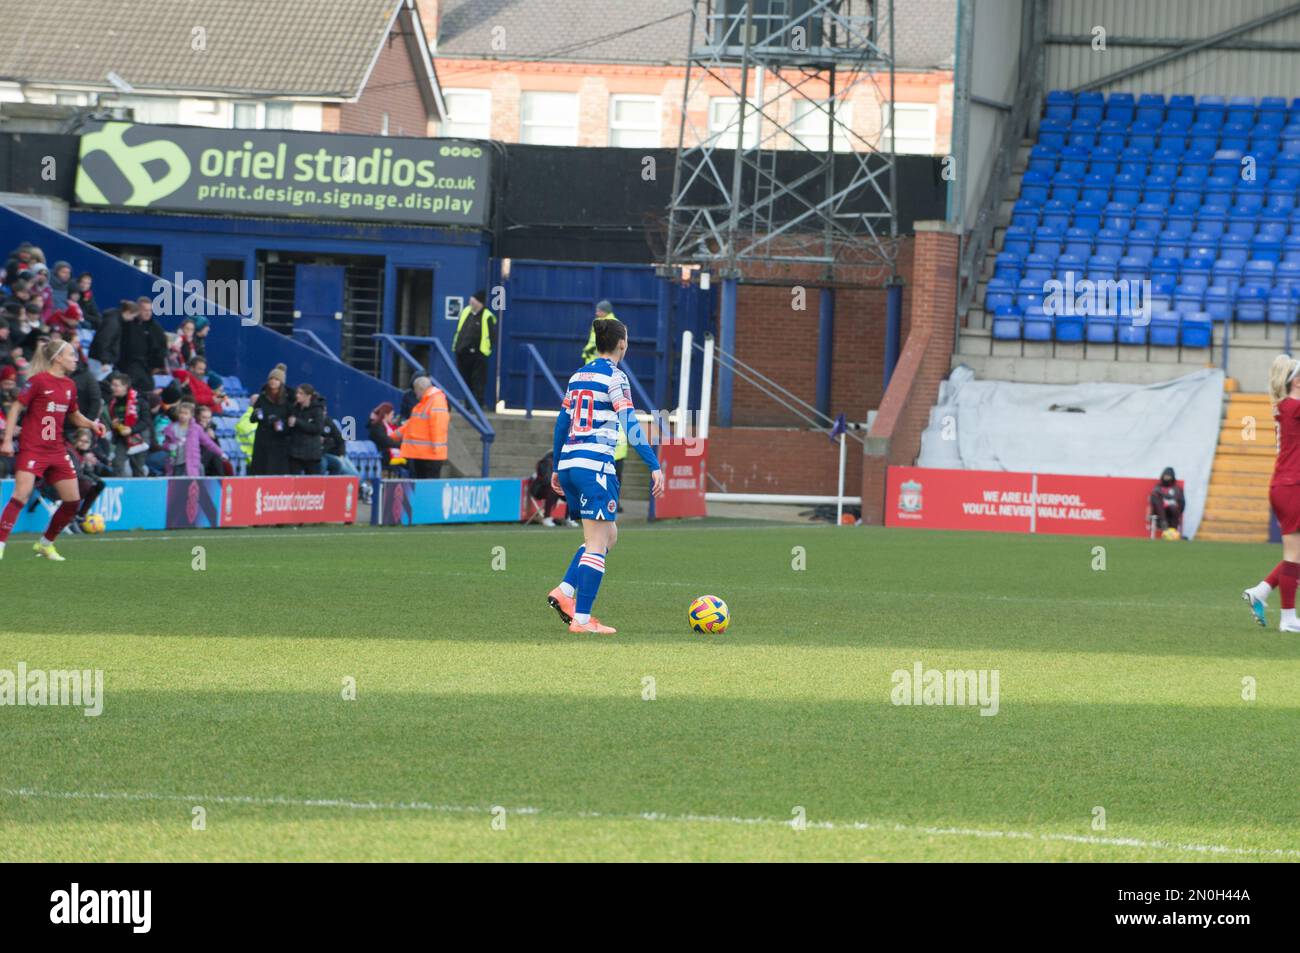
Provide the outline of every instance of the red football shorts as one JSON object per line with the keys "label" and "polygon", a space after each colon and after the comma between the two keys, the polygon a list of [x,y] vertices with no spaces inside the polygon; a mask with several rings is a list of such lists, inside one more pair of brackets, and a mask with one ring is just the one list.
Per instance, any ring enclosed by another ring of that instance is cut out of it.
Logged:
{"label": "red football shorts", "polygon": [[15,457],[18,471],[31,473],[48,484],[52,484],[67,480],[76,480],[76,472],[66,451],[26,451],[18,448]]}
{"label": "red football shorts", "polygon": [[1271,507],[1278,521],[1281,534],[1286,535],[1300,532],[1300,485],[1279,485],[1270,488],[1269,499]]}

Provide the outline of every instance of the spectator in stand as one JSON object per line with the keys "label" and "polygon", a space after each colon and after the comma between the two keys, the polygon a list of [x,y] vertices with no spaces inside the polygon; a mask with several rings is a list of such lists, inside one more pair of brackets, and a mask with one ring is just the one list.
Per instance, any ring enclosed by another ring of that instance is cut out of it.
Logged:
{"label": "spectator in stand", "polygon": [[136,304],[123,298],[116,308],[109,308],[103,313],[99,327],[91,343],[89,353],[90,361],[95,363],[95,372],[101,380],[108,374],[112,373],[120,366],[123,323],[133,321],[136,313]]}
{"label": "spectator in stand", "polygon": [[186,400],[176,406],[174,421],[164,431],[163,446],[169,455],[165,473],[169,476],[201,477],[205,474],[202,458],[203,449],[215,454],[224,462],[228,458],[217,443],[194,419],[194,405]]}
{"label": "spectator in stand", "polygon": [[251,398],[250,403],[254,408],[252,419],[258,423],[251,461],[248,470],[250,475],[282,475],[291,473],[287,421],[294,402],[289,399],[286,384],[286,369],[284,364],[277,364],[270,373],[260,392]]}
{"label": "spectator in stand", "polygon": [[310,383],[303,383],[294,390],[294,402],[286,421],[288,430],[290,473],[297,475],[319,475],[322,469],[323,441],[322,437],[326,418],[323,401]]}
{"label": "spectator in stand", "polygon": [[132,476],[140,477],[145,475],[146,458],[150,448],[150,434],[152,430],[152,421],[145,407],[141,404],[138,394],[131,386],[129,377],[123,373],[115,373],[110,379],[110,395],[105,408],[106,421],[113,434],[113,471],[117,477],[128,476],[128,467]]}
{"label": "spectator in stand", "polygon": [[78,338],[73,334],[70,339],[78,354],[78,362],[76,370],[69,375],[77,390],[78,406],[82,413],[91,420],[99,420],[103,407],[103,393],[99,384],[91,370],[80,345]]}
{"label": "spectator in stand", "polygon": [[[12,403],[17,399],[19,392],[16,368],[11,364],[0,366],[0,441],[4,436],[5,419]],[[0,457],[0,479],[13,476],[13,457]]]}
{"label": "spectator in stand", "polygon": [[207,362],[201,355],[195,354],[190,358],[187,370],[173,370],[172,375],[181,385],[184,393],[198,407],[208,407],[215,413],[221,412],[224,406],[224,401],[216,395],[207,382]]}
{"label": "spectator in stand", "polygon": [[[201,462],[204,475],[217,477],[234,475],[234,468],[228,456],[220,451],[214,452],[205,445],[201,453]],[[206,406],[195,406],[195,422],[212,440],[214,444],[220,447],[211,408]]]}
{"label": "spectator in stand", "polygon": [[[205,350],[206,340],[211,330],[210,320],[205,316],[200,315],[195,320],[195,330],[193,344],[198,355],[205,355]],[[214,388],[221,383],[219,379],[213,383]]]}
{"label": "spectator in stand", "polygon": [[426,375],[413,381],[413,389],[420,399],[411,415],[396,432],[401,438],[401,456],[407,460],[414,479],[439,479],[443,464],[447,457],[448,437],[448,408],[445,395]]}
{"label": "spectator in stand", "polygon": [[5,270],[11,279],[15,278],[22,272],[28,270],[33,260],[31,254],[32,246],[30,242],[22,242],[9,256],[5,265]]}
{"label": "spectator in stand", "polygon": [[246,467],[251,464],[257,428],[257,422],[253,419],[254,409],[250,404],[235,424],[235,436],[246,462]]}
{"label": "spectator in stand", "polygon": [[1150,496],[1150,512],[1156,519],[1158,531],[1162,533],[1171,528],[1181,531],[1182,517],[1185,511],[1185,498],[1183,490],[1177,484],[1175,473],[1173,467],[1167,467],[1162,473],[1159,481],[1154,487]]}
{"label": "spectator in stand", "polygon": [[383,472],[386,474],[395,468],[404,465],[405,461],[400,455],[400,441],[396,436],[397,431],[394,421],[394,408],[390,402],[381,402],[370,414],[368,425],[368,436],[380,454]]}
{"label": "spectator in stand", "polygon": [[82,272],[76,279],[75,287],[79,294],[79,302],[82,308],[87,324],[93,329],[99,329],[102,316],[92,289],[93,277],[89,272]]}
{"label": "spectator in stand", "polygon": [[187,368],[197,352],[194,345],[195,321],[187,316],[181,323],[177,333],[171,341],[169,347],[169,366],[176,369]]}
{"label": "spectator in stand", "polygon": [[137,390],[144,393],[155,389],[154,376],[165,373],[168,351],[166,331],[152,318],[152,300],[147,295],[136,298],[138,313],[134,321],[124,321],[121,352],[122,369],[128,374]]}
{"label": "spectator in stand", "polygon": [[44,334],[45,326],[42,320],[42,306],[37,300],[30,300],[25,303],[19,329],[22,338],[21,343],[25,355],[34,354],[39,338]]}
{"label": "spectator in stand", "polygon": [[[103,491],[105,484],[100,474],[104,467],[95,448],[96,439],[94,434],[90,429],[81,428],[76,431],[69,447],[69,455],[74,467],[82,501],[73,525],[79,524],[80,520],[90,513],[96,499]],[[58,497],[51,485],[49,489],[52,498]]]}
{"label": "spectator in stand", "polygon": [[324,430],[322,432],[322,472],[326,475],[343,475],[359,477],[359,472],[347,455],[346,443],[340,424],[328,416],[328,409],[322,397],[322,408],[325,414]]}
{"label": "spectator in stand", "polygon": [[10,339],[10,331],[9,320],[5,314],[0,314],[0,367],[7,366],[12,366],[13,343]]}
{"label": "spectator in stand", "polygon": [[61,310],[66,307],[68,290],[72,285],[72,268],[69,262],[63,261],[56,261],[49,273],[48,279],[54,310]]}

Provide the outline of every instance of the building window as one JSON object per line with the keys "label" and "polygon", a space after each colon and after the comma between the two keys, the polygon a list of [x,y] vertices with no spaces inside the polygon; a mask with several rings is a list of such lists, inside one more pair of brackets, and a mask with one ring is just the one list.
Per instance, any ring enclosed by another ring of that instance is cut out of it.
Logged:
{"label": "building window", "polygon": [[265,129],[293,129],[293,104],[286,102],[269,102],[264,105],[265,123]]}
{"label": "building window", "polygon": [[[894,152],[900,154],[933,154],[935,150],[935,139],[936,107],[932,104],[894,103],[894,119],[896,128]],[[889,121],[889,106],[886,102],[882,107],[881,130],[881,151],[889,151],[890,140]]]}
{"label": "building window", "polygon": [[609,115],[609,145],[617,147],[656,147],[660,145],[660,101],[658,97],[652,96],[618,94],[611,96]]}
{"label": "building window", "polygon": [[[794,104],[791,132],[811,151],[826,152],[829,122],[827,101],[796,100]],[[835,109],[834,150],[838,152],[853,151],[848,129],[852,127],[852,103],[836,102]]]}
{"label": "building window", "polygon": [[[709,139],[718,148],[737,148],[739,122],[739,99],[734,97],[710,98],[708,118]],[[757,142],[760,117],[753,102],[746,106],[744,122],[744,148],[752,148]]]}
{"label": "building window", "polygon": [[232,120],[233,128],[242,129],[293,129],[293,104],[288,102],[267,102],[265,103],[235,103],[232,112]]}
{"label": "building window", "polygon": [[81,93],[55,93],[55,103],[59,105],[64,105],[81,106],[86,105],[86,95]]}
{"label": "building window", "polygon": [[132,108],[134,121],[147,124],[175,124],[179,122],[179,100],[158,97],[120,96],[116,100],[116,105]]}
{"label": "building window", "polygon": [[578,140],[578,97],[575,93],[531,91],[521,94],[521,116],[522,122],[521,141],[525,143],[557,145],[576,145]]}
{"label": "building window", "polygon": [[448,114],[441,125],[441,135],[447,137],[477,139],[490,139],[491,100],[490,92],[486,90],[468,89],[443,89],[443,96]]}

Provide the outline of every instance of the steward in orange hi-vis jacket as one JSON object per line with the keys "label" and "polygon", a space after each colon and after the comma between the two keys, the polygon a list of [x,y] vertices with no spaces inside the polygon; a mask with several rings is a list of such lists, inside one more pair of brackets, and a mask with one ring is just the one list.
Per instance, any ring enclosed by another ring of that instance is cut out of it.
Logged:
{"label": "steward in orange hi-vis jacket", "polygon": [[445,394],[427,377],[419,377],[413,383],[412,388],[419,399],[409,418],[394,434],[401,439],[400,455],[408,461],[413,477],[417,479],[438,478],[448,454],[448,437],[449,415]]}

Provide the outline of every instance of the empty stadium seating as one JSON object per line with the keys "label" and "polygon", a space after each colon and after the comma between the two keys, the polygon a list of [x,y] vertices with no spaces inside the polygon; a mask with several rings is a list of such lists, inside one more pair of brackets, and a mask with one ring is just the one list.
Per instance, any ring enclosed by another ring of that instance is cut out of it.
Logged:
{"label": "empty stadium seating", "polygon": [[[983,322],[993,341],[1052,342],[1130,349],[1210,349],[1216,324],[1288,328],[1296,322],[1300,287],[1300,99],[1173,95],[1053,91],[1049,94],[992,271],[982,291]],[[1127,313],[1057,313],[1047,283],[1069,281],[1150,282],[1150,320]]]}

